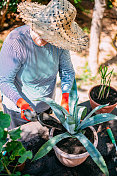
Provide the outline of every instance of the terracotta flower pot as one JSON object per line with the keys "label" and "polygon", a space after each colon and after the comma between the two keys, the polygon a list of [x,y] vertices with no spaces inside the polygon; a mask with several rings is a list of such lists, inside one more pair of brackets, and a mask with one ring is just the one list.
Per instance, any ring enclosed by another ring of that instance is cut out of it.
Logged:
{"label": "terracotta flower pot", "polygon": [[20,171],[20,172],[24,169],[25,165],[25,161],[24,163],[20,164],[17,165],[16,168],[15,167],[16,166],[14,166],[10,164],[9,166],[11,170],[14,170],[14,167],[15,169],[16,171]]}
{"label": "terracotta flower pot", "polygon": [[[117,105],[117,102],[112,105],[107,106],[95,112],[96,114],[105,113],[111,113]],[[92,108],[93,109],[98,106],[102,104],[99,104],[92,99],[91,94],[92,90],[95,89],[95,88],[101,86],[99,85],[92,87],[89,92],[89,96],[90,104]],[[110,88],[114,90],[116,93],[117,91],[117,90],[110,86]]]}
{"label": "terracotta flower pot", "polygon": [[[70,154],[66,153],[61,150],[56,146],[53,147],[53,148],[57,157],[62,164],[68,167],[74,167],[81,164],[82,163],[86,160],[89,155],[89,153],[87,152],[80,154],[75,155],[77,154]],[[92,130],[94,137],[94,146],[97,147],[98,141],[98,137],[96,132],[94,128],[92,127],[88,127]],[[56,129],[52,128],[50,132],[50,138],[54,137],[53,136],[54,130]]]}
{"label": "terracotta flower pot", "polygon": [[[21,163],[17,164],[17,167],[16,164],[18,161],[18,157],[19,159],[18,155],[15,160],[15,162],[14,160],[12,164],[12,161],[8,166],[11,171],[13,171],[15,168],[16,171],[20,171],[20,172],[24,169],[25,165],[25,161],[24,163]],[[5,156],[8,156],[8,152],[6,152]]]}

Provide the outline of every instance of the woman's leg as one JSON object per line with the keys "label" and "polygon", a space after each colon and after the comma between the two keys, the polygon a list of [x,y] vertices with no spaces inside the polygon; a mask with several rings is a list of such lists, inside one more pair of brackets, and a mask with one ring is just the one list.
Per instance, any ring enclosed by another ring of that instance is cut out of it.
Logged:
{"label": "woman's leg", "polygon": [[4,105],[3,104],[3,109],[4,113],[9,114],[11,118],[11,122],[9,128],[8,126],[8,130],[10,130],[24,124],[28,123],[26,120],[22,119],[21,118],[21,113],[11,110],[10,110]]}

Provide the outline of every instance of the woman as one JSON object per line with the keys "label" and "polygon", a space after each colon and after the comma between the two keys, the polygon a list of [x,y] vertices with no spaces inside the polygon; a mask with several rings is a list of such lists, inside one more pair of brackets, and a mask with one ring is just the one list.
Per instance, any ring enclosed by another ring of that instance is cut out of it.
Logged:
{"label": "woman", "polygon": [[0,87],[2,95],[3,100],[2,101],[4,112],[10,114],[12,120],[11,121],[10,129],[23,124],[29,121],[24,114],[24,110],[27,110],[39,112],[44,112],[48,110],[49,106],[43,102],[34,100],[40,97],[47,97],[54,98],[56,83],[56,78],[58,71],[61,79],[62,97],[61,105],[69,112],[69,107],[68,103],[69,99],[69,95],[75,76],[73,66],[71,62],[70,55],[68,50],[79,51],[85,48],[87,44],[88,38],[82,31],[78,25],[74,21],[76,14],[76,9],[69,1],[65,0],[53,0],[46,6],[40,5],[36,3],[32,3],[24,2],[19,4],[18,8],[20,15],[23,19],[27,25],[22,26],[13,30],[7,37],[3,44],[0,55]]}

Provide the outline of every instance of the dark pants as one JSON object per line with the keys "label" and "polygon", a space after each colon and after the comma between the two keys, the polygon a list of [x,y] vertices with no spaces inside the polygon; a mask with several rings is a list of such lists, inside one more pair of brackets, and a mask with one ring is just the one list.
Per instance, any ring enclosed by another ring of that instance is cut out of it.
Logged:
{"label": "dark pants", "polygon": [[[11,119],[10,127],[7,129],[10,130],[17,127],[27,123],[29,122],[21,118],[21,113],[11,110],[7,109],[8,108],[4,105],[3,104],[4,113],[6,113],[10,115]],[[49,109],[45,111],[45,113],[50,114],[52,111],[50,107]]]}

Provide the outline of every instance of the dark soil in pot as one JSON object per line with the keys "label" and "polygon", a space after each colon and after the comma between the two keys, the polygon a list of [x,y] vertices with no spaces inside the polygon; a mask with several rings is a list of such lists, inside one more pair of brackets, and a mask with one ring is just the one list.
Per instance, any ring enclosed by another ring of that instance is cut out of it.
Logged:
{"label": "dark soil in pot", "polygon": [[[101,100],[99,99],[98,98],[100,87],[101,86],[98,86],[94,87],[90,93],[91,98],[97,103],[103,105],[104,104],[108,104],[109,102],[109,105],[113,105],[113,104],[117,103],[117,92],[114,88],[113,90],[110,86],[109,97],[108,95],[107,99],[103,98]],[[108,88],[108,86],[105,91],[105,96],[107,94]]]}
{"label": "dark soil in pot", "polygon": [[[25,174],[29,174],[32,176],[103,176],[103,174],[98,167],[91,158],[92,157],[88,157],[86,161],[82,164],[78,166],[71,168],[67,167],[60,163],[55,155],[55,153],[53,149],[47,154],[47,155],[40,159],[36,161],[32,162],[30,160],[26,160],[26,164],[24,169],[22,173],[22,175]],[[103,134],[105,135],[101,136],[99,134],[99,138],[100,144],[99,142],[100,151],[104,156],[105,159],[108,166],[109,171],[111,176],[115,176],[116,174],[115,168],[111,154],[108,155],[111,157],[108,157],[106,144],[105,137],[107,138],[107,135]],[[37,134],[36,136],[32,138],[25,142],[26,141],[22,141],[27,150],[32,150],[34,156],[38,150],[46,141],[46,140],[42,138],[40,134]],[[57,130],[55,136],[58,132],[59,133],[61,132]],[[51,124],[50,122],[49,124]],[[106,159],[105,157],[106,155]]]}
{"label": "dark soil in pot", "polygon": [[[80,142],[78,139],[74,138],[67,138],[65,139],[64,139],[58,143],[57,142],[57,147],[63,151],[63,152],[71,154],[81,154],[85,152],[87,152],[85,148]],[[90,128],[86,128],[84,135],[93,143],[94,142],[94,138],[93,133]],[[56,130],[55,129],[54,136],[61,133],[60,131]]]}
{"label": "dark soil in pot", "polygon": [[54,127],[59,129],[63,131],[64,133],[66,130],[61,123],[57,122],[57,120],[55,121],[51,119],[49,119],[45,120],[41,119],[42,123],[44,123],[48,128],[52,127],[50,128]]}

